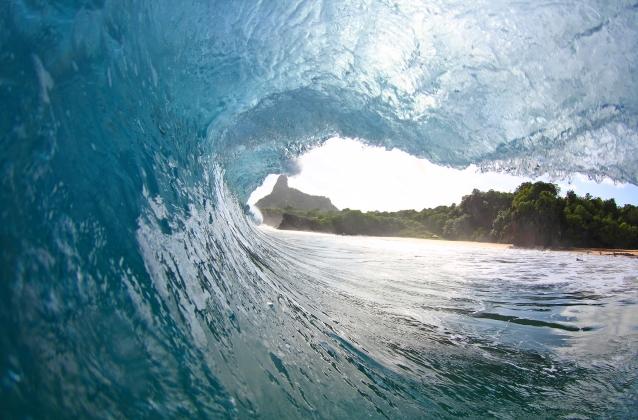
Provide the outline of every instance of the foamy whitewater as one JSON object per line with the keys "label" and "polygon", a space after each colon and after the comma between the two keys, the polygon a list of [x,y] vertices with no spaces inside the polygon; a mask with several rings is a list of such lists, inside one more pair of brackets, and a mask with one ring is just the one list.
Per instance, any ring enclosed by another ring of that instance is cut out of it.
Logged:
{"label": "foamy whitewater", "polygon": [[357,138],[374,145],[397,148],[439,164],[461,167],[469,164],[527,175],[580,173],[638,183],[638,5],[622,1],[235,2],[223,1],[51,1],[7,0],[0,7],[0,417],[213,418],[407,418],[468,416],[485,417],[633,417],[638,410],[638,267],[633,259],[481,247],[436,242],[342,237],[263,230],[252,224],[243,203],[268,173],[294,172],[293,158],[333,136]]}

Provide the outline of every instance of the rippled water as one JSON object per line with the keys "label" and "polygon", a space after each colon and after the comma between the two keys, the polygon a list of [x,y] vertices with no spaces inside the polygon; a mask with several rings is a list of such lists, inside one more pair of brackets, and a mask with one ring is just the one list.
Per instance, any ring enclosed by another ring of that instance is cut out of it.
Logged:
{"label": "rippled water", "polygon": [[637,407],[636,383],[638,373],[638,260],[629,258],[507,248],[481,244],[405,239],[349,237],[266,229],[267,234],[282,247],[307,256],[300,262],[309,275],[296,286],[321,309],[335,330],[331,340],[325,344],[336,360],[353,364],[364,373],[362,396],[376,396],[389,403],[385,413],[390,416],[427,414],[450,415],[494,415],[505,418],[524,416],[633,416]]}
{"label": "rippled water", "polygon": [[292,172],[291,158],[335,135],[400,150],[445,165],[460,167],[472,164],[532,175],[581,173],[638,183],[638,8],[633,2],[601,0],[520,1],[395,0],[282,1],[172,0],[2,0],[0,8],[0,418],[318,418],[450,416],[456,414],[505,417],[564,415],[627,417],[636,412],[635,262],[625,259],[536,252],[474,248],[418,242],[325,237],[259,231],[247,219],[242,204],[268,173]]}

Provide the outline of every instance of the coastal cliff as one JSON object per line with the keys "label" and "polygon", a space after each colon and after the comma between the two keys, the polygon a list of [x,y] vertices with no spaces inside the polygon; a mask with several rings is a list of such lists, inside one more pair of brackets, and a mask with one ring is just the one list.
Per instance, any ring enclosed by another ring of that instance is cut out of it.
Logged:
{"label": "coastal cliff", "polygon": [[317,196],[308,194],[288,186],[288,180],[286,175],[280,175],[271,193],[256,202],[256,206],[262,214],[264,223],[278,228],[282,220],[282,210],[287,209],[293,209],[302,211],[335,212],[340,210],[332,204],[329,198],[322,196]]}

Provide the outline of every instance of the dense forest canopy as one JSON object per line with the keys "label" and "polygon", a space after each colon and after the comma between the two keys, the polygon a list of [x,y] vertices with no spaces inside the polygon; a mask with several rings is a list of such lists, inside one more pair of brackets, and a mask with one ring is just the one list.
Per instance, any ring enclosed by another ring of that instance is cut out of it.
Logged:
{"label": "dense forest canopy", "polygon": [[582,197],[569,190],[565,197],[560,197],[558,185],[542,182],[520,184],[514,193],[473,190],[471,194],[463,197],[459,205],[441,206],[429,209],[392,212],[364,212],[347,209],[329,212],[313,211],[300,211],[292,208],[280,209],[267,208],[260,210],[265,214],[281,214],[280,229],[298,229],[350,235],[402,236],[417,237],[440,237],[448,239],[512,243],[519,246],[568,247],[638,248],[638,207],[632,205],[618,206],[613,199],[603,200],[587,194]]}

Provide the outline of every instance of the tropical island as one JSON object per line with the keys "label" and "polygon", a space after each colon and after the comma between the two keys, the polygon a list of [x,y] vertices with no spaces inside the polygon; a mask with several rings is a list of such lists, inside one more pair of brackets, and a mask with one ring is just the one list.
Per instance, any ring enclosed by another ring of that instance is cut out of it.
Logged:
{"label": "tropical island", "polygon": [[461,203],[420,210],[404,210],[393,212],[372,211],[368,212],[348,209],[339,210],[325,197],[309,195],[288,186],[286,177],[282,175],[278,179],[273,192],[260,200],[256,204],[263,216],[263,222],[279,229],[311,231],[347,235],[389,236],[508,243],[524,247],[565,248],[602,248],[633,249],[638,248],[638,207],[629,204],[619,207],[613,199],[605,200],[590,195],[580,196],[569,190],[563,198],[556,184],[543,182],[524,182],[512,193],[490,190],[486,192],[475,189],[470,194],[463,197]]}

